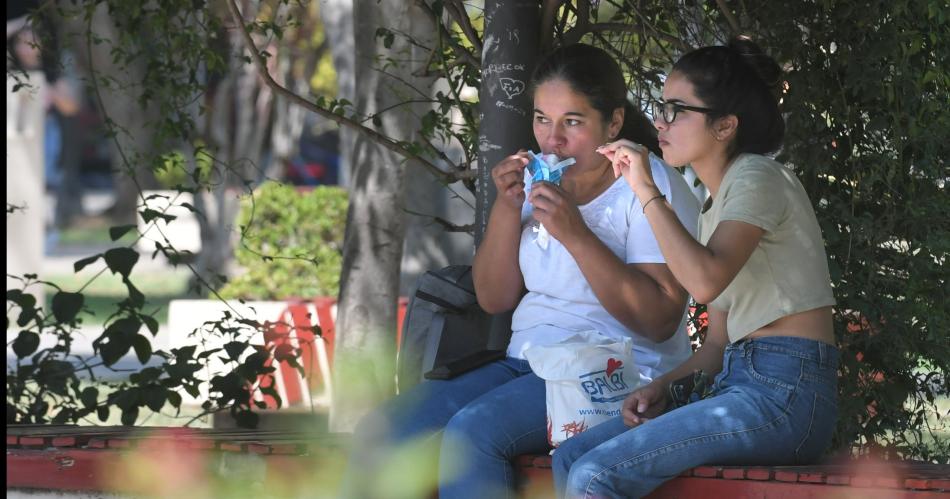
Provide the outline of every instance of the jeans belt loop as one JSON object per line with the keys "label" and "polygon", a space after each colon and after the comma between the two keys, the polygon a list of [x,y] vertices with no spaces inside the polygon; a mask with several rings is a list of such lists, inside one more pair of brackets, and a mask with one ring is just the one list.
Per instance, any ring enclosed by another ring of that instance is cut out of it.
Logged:
{"label": "jeans belt loop", "polygon": [[824,370],[830,366],[831,354],[830,350],[828,345],[823,342],[817,342],[819,346],[818,353],[819,351],[819,367]]}

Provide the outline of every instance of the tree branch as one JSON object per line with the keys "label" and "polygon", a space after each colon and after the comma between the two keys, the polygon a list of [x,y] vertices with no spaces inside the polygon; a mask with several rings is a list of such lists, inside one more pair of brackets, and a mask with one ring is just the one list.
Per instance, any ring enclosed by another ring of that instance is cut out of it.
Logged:
{"label": "tree branch", "polygon": [[584,35],[590,31],[590,10],[591,6],[589,0],[579,0],[575,13],[577,17],[577,21],[574,27],[564,34],[564,41],[566,45],[577,43]]}
{"label": "tree branch", "polygon": [[726,4],[725,0],[716,0],[717,5],[725,17],[732,30],[734,35],[737,35],[741,33],[740,25],[737,19],[731,11]]}
{"label": "tree branch", "polygon": [[639,32],[646,36],[653,36],[674,46],[682,51],[687,51],[692,48],[677,37],[661,32],[652,26],[644,24],[644,28],[625,23],[608,23],[597,23],[590,25],[589,32],[595,33],[616,31],[625,32]]}
{"label": "tree branch", "polygon": [[474,67],[480,69],[482,63],[473,54],[456,42],[438,17],[428,4],[423,0],[417,0],[417,4],[427,15],[439,31],[440,36],[448,40],[450,47],[458,57]]}
{"label": "tree branch", "polygon": [[436,165],[424,158],[407,150],[398,143],[375,130],[367,127],[352,119],[337,114],[323,108],[305,99],[294,92],[278,84],[268,72],[265,61],[256,47],[247,29],[242,16],[234,0],[228,0],[227,5],[238,28],[241,32],[252,59],[259,71],[261,77],[267,86],[290,101],[335,122],[340,125],[349,127],[368,137],[389,150],[407,159],[418,161],[443,183],[450,184],[458,180],[457,176],[442,170]]}
{"label": "tree branch", "polygon": [[457,0],[451,0],[445,4],[449,9],[450,14],[459,25],[469,41],[473,46],[477,54],[481,53],[483,48],[482,41],[475,30],[469,18],[461,1]]}
{"label": "tree branch", "polygon": [[541,54],[547,54],[553,46],[553,43],[555,18],[558,7],[562,4],[564,0],[544,0],[542,6],[542,14],[540,28],[540,34],[539,45]]}
{"label": "tree branch", "polygon": [[473,234],[475,228],[474,224],[462,225],[458,225],[451,222],[440,217],[425,214],[406,209],[405,212],[411,215],[420,217],[429,218],[434,222],[440,225],[446,232],[465,233]]}

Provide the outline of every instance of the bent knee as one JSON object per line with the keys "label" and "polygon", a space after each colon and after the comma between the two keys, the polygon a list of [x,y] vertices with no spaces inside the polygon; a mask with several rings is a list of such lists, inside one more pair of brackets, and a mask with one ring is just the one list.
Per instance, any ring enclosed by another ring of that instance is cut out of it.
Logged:
{"label": "bent knee", "polygon": [[462,435],[473,435],[480,432],[484,432],[485,428],[484,419],[478,417],[476,412],[464,407],[451,417],[446,425],[445,430],[445,434]]}
{"label": "bent knee", "polygon": [[567,481],[567,492],[566,497],[586,497],[589,490],[596,481],[598,477],[602,476],[605,470],[602,466],[591,460],[582,459],[576,461],[570,466]]}

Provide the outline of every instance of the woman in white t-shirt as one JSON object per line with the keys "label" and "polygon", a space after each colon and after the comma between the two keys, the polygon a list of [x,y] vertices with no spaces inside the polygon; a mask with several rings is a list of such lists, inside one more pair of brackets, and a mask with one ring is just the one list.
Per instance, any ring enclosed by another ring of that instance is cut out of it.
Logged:
{"label": "woman in white t-shirt", "polygon": [[[785,131],[775,92],[780,91],[781,71],[778,64],[747,39],[735,39],[727,46],[704,47],[686,54],[674,66],[663,88],[663,101],[655,106],[654,120],[664,157],[674,165],[690,164],[711,194],[702,216],[699,242],[679,221],[653,176],[647,149],[634,141],[618,140],[599,149],[640,198],[657,199],[646,205],[645,213],[672,272],[698,302],[708,304],[709,326],[704,345],[687,361],[629,395],[620,416],[564,442],[554,454],[553,468],[557,490],[568,497],[641,497],[686,469],[705,464],[777,465],[806,464],[818,459],[831,442],[837,414],[837,365],[839,353],[834,344],[831,309],[834,302],[821,232],[811,203],[794,173],[765,155],[778,149]],[[697,370],[716,376],[710,390],[671,394],[671,382],[684,377],[692,381]],[[673,402],[683,406],[666,412]]]}
{"label": "woman in white t-shirt", "polygon": [[[492,175],[498,194],[491,212],[485,236],[474,258],[473,275],[478,301],[489,314],[514,310],[508,357],[446,381],[429,380],[398,397],[361,423],[355,434],[385,447],[442,432],[439,472],[439,497],[509,497],[515,486],[511,459],[519,454],[548,452],[544,380],[533,373],[523,353],[528,347],[556,343],[579,331],[595,331],[607,337],[634,339],[634,360],[645,383],[683,361],[692,353],[684,326],[687,295],[668,269],[645,218],[642,203],[624,182],[614,176],[610,161],[596,152],[597,147],[619,137],[656,144],[655,131],[646,118],[627,103],[625,82],[618,64],[603,50],[580,44],[558,49],[538,65],[533,77],[534,134],[542,153],[577,160],[564,171],[560,185],[539,181],[526,188],[527,151],[516,152],[492,168]],[[699,204],[680,174],[652,155],[649,162],[658,186],[671,202],[681,223],[694,230]],[[545,244],[538,240],[541,223],[551,236]]]}

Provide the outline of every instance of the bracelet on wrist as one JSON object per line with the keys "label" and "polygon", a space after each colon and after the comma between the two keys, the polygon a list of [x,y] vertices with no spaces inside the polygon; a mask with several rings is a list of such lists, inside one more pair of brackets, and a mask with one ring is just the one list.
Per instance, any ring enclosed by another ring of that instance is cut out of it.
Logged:
{"label": "bracelet on wrist", "polygon": [[654,201],[658,199],[666,199],[666,196],[663,194],[659,194],[646,201],[642,206],[643,213],[645,213],[645,210],[648,205]]}

